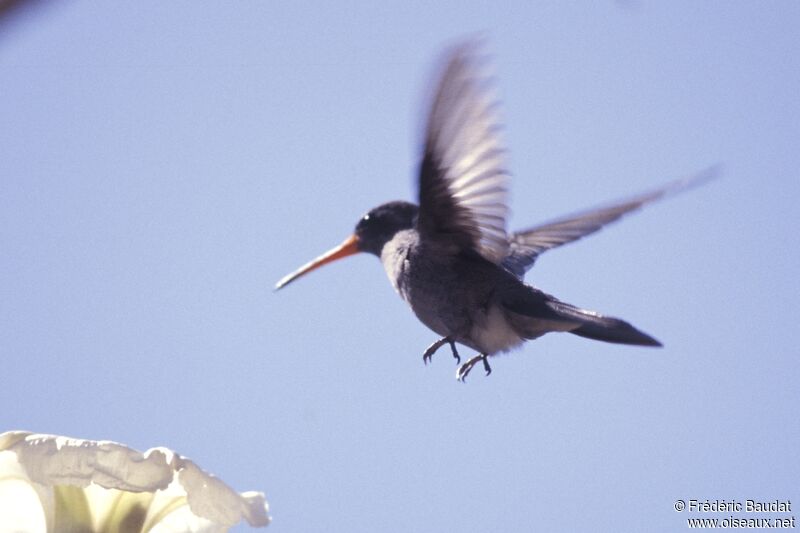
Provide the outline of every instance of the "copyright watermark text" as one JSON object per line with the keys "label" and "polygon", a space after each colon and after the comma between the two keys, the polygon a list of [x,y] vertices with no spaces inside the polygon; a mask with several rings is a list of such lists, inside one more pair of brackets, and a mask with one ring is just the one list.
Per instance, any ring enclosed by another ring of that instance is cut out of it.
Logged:
{"label": "copyright watermark text", "polygon": [[723,500],[678,499],[672,504],[675,512],[699,515],[686,518],[688,528],[693,529],[740,529],[745,528],[762,529],[766,528],[787,529],[795,528],[795,517],[792,513],[792,504],[790,500],[777,500],[763,501],[747,499],[743,500]]}

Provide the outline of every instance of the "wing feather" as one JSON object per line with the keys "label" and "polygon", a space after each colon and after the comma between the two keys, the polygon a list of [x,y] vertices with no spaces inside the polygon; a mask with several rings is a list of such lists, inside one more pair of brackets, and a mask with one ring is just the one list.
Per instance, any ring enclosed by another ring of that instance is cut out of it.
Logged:
{"label": "wing feather", "polygon": [[425,144],[419,179],[420,213],[418,227],[423,238],[455,244],[459,250],[471,250],[498,264],[508,255],[509,241],[506,230],[509,178],[505,166],[505,150],[499,136],[500,126],[498,106],[488,90],[488,78],[479,65],[475,55],[476,43],[468,42],[448,52],[446,65],[429,113],[425,137]]}
{"label": "wing feather", "polygon": [[509,239],[509,252],[502,264],[505,268],[521,278],[533,265],[538,257],[546,251],[577,240],[598,231],[608,224],[655,201],[698,185],[716,177],[720,172],[720,166],[713,166],[687,178],[676,180],[654,190],[606,206],[565,217],[512,234]]}

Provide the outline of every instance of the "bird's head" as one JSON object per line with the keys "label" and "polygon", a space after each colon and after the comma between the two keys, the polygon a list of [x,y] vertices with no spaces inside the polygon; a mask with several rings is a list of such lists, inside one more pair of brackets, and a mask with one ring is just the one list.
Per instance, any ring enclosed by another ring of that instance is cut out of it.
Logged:
{"label": "bird's head", "polygon": [[409,202],[399,201],[393,201],[381,205],[371,210],[362,217],[356,225],[354,233],[346,239],[338,246],[321,255],[280,280],[276,285],[275,290],[279,289],[303,275],[324,265],[342,258],[361,252],[370,253],[379,257],[384,245],[388,242],[400,231],[415,227],[419,207]]}
{"label": "bird's head", "polygon": [[412,203],[401,201],[395,201],[383,204],[371,210],[362,217],[356,225],[354,234],[357,240],[359,251],[370,253],[379,257],[384,245],[393,238],[396,233],[400,231],[413,228],[416,222],[418,207]]}

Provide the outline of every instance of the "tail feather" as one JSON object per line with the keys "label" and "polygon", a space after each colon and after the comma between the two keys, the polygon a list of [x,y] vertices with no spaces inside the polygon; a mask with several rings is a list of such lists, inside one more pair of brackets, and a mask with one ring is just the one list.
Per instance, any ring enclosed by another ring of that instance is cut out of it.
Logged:
{"label": "tail feather", "polygon": [[581,323],[577,328],[570,330],[570,333],[587,338],[611,343],[660,347],[663,346],[658,340],[637,329],[629,323],[617,318],[604,316],[592,311],[582,309],[553,299],[546,304],[561,317]]}
{"label": "tail feather", "polygon": [[661,347],[660,342],[621,319],[604,316],[593,311],[582,309],[559,300],[529,285],[524,285],[522,291],[518,285],[507,292],[502,302],[508,313],[509,321],[522,337],[532,339],[551,331],[564,331],[588,338],[611,343]]}

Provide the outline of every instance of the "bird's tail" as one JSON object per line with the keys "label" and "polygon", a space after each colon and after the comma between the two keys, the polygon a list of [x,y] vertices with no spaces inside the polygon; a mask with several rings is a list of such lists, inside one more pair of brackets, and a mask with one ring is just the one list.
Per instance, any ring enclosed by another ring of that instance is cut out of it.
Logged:
{"label": "bird's tail", "polygon": [[580,324],[577,328],[569,330],[572,334],[592,339],[611,343],[659,347],[663,345],[656,339],[637,329],[629,323],[617,318],[604,316],[592,311],[582,309],[557,300],[551,300],[546,304],[560,316],[566,319]]}

